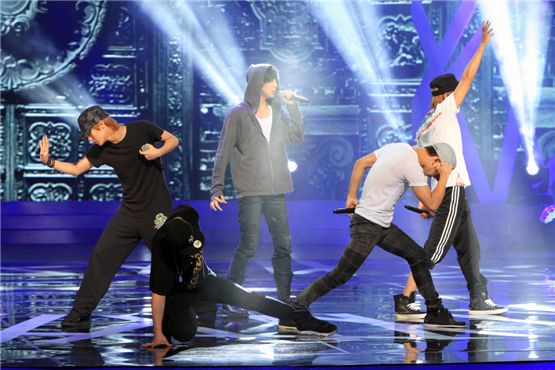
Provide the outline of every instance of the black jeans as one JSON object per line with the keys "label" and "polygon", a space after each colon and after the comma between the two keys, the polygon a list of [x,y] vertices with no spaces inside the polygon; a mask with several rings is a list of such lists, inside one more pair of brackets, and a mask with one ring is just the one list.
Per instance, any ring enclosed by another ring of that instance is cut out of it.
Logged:
{"label": "black jeans", "polygon": [[439,295],[435,289],[428,266],[424,250],[403,231],[393,224],[386,228],[372,222],[357,214],[353,214],[350,226],[351,239],[341,258],[334,269],[319,278],[302,291],[297,299],[298,303],[304,306],[308,306],[313,302],[333,289],[347,282],[359,268],[376,245],[388,252],[405,259],[409,264],[419,290],[429,307],[435,307],[440,305]]}
{"label": "black jeans", "polygon": [[472,298],[483,300],[488,297],[486,285],[488,280],[480,273],[479,261],[480,257],[480,244],[472,222],[469,206],[465,196],[465,189],[461,186],[447,187],[444,198],[433,219],[429,235],[424,247],[431,268],[443,260],[452,244],[456,251],[459,265],[467,282],[468,289]]}
{"label": "black jeans", "polygon": [[107,291],[113,278],[127,257],[142,239],[149,247],[156,230],[154,226],[155,213],[148,217],[140,218],[134,218],[124,214],[118,210],[110,220],[94,248],[79,289],[74,300],[73,309],[83,316],[87,316],[91,314]]}
{"label": "black jeans", "polygon": [[164,333],[168,339],[172,336],[180,341],[188,341],[193,338],[197,331],[197,322],[195,314],[195,307],[199,302],[228,304],[259,312],[265,315],[287,320],[291,320],[296,310],[291,305],[273,298],[248,291],[239,285],[231,281],[212,274],[205,276],[201,292],[196,294],[190,294],[186,293],[171,295],[167,296],[166,301],[163,324],[163,329]]}
{"label": "black jeans", "polygon": [[238,202],[239,206],[240,242],[234,254],[228,273],[228,279],[240,284],[244,282],[248,260],[254,256],[259,245],[260,225],[260,213],[264,215],[271,234],[274,246],[274,253],[272,259],[275,280],[279,299],[284,300],[289,300],[292,277],[291,257],[292,247],[286,204],[284,195],[270,195],[266,196],[251,196],[240,198]]}

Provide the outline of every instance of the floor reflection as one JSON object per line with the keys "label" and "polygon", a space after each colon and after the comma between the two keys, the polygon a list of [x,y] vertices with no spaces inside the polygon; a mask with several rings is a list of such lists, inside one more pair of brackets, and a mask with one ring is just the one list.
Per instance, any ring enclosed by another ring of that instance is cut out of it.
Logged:
{"label": "floor reflection", "polygon": [[[434,270],[434,278],[444,302],[457,319],[467,321],[465,329],[427,330],[421,322],[395,321],[392,297],[400,288],[407,270],[402,263],[387,263],[377,260],[368,262],[349,283],[324,297],[312,306],[315,315],[339,325],[338,334],[326,339],[280,335],[276,333],[277,320],[253,312],[248,320],[232,321],[219,312],[215,317],[205,318],[197,336],[189,343],[176,343],[173,348],[145,350],[139,347],[151,338],[150,295],[148,288],[148,266],[145,262],[128,263],[117,276],[108,293],[95,313],[91,332],[84,334],[59,332],[60,319],[68,310],[81,278],[82,265],[3,265],[1,272],[1,361],[3,366],[32,367],[77,366],[82,367],[125,366],[321,366],[325,365],[474,363],[555,360],[555,293],[551,286],[553,267],[542,265],[545,261],[518,266],[507,264],[501,269],[490,268],[486,271],[495,300],[510,307],[509,313],[503,316],[485,317],[468,317],[466,288],[457,266],[445,264]],[[335,261],[320,261],[316,264],[295,262],[294,293],[334,266]],[[265,294],[275,295],[274,285],[269,267],[258,261],[245,285]],[[216,270],[225,271],[227,265],[215,265]]]}

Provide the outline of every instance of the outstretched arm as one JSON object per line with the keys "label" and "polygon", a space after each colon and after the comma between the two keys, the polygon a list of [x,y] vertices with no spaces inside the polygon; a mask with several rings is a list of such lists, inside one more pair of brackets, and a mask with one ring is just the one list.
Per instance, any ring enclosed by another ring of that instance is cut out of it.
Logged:
{"label": "outstretched arm", "polygon": [[375,153],[373,152],[357,160],[354,165],[350,181],[348,197],[346,203],[346,208],[354,207],[358,204],[357,195],[360,184],[363,176],[367,169],[373,166],[377,160]]}
{"label": "outstretched arm", "polygon": [[454,92],[454,96],[457,107],[460,107],[465,97],[478,70],[486,47],[494,34],[489,21],[484,21],[481,28],[482,38],[479,48],[474,55],[465,68],[458,85]]}
{"label": "outstretched arm", "polygon": [[152,309],[153,327],[154,337],[152,341],[148,343],[143,344],[142,347],[143,348],[172,347],[172,345],[167,339],[163,333],[162,328],[162,324],[164,313],[166,297],[162,295],[159,295],[153,292],[152,295],[152,304],[151,302]]}
{"label": "outstretched arm", "polygon": [[75,176],[78,176],[87,171],[93,166],[89,160],[85,156],[75,164],[71,163],[63,162],[50,157],[49,152],[49,142],[48,138],[45,134],[39,143],[40,151],[40,159],[43,164],[48,166],[60,172],[68,174]]}

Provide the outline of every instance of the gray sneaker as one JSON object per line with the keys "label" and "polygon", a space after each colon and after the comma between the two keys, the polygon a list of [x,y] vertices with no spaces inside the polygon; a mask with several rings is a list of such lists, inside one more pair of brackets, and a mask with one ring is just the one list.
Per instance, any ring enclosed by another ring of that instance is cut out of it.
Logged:
{"label": "gray sneaker", "polygon": [[506,307],[500,306],[496,304],[489,298],[482,300],[471,300],[471,303],[469,307],[469,315],[493,315],[500,314],[508,312],[508,308]]}

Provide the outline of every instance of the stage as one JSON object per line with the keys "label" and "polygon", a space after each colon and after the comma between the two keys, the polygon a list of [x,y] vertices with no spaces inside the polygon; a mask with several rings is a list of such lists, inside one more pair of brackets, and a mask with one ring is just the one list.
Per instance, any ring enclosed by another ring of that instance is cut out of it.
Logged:
{"label": "stage", "polygon": [[[95,367],[127,366],[321,366],[427,364],[509,364],[523,368],[548,368],[555,359],[555,295],[553,254],[548,251],[548,239],[554,229],[538,229],[534,236],[517,231],[532,227],[524,208],[519,214],[502,207],[473,207],[475,222],[483,243],[482,272],[489,280],[489,293],[496,303],[509,306],[509,313],[499,316],[469,317],[467,290],[453,251],[433,271],[433,278],[445,304],[457,318],[468,323],[464,329],[427,330],[423,324],[395,321],[392,295],[400,293],[408,272],[405,262],[376,248],[353,279],[313,304],[311,308],[315,316],[331,321],[338,326],[338,333],[328,338],[278,335],[276,319],[251,312],[249,320],[231,321],[219,311],[214,328],[202,327],[190,343],[178,343],[170,350],[147,351],[139,347],[152,336],[149,287],[149,253],[145,246],[139,246],[122,268],[93,316],[91,333],[85,334],[63,333],[59,328],[61,317],[69,311],[73,296],[78,288],[92,245],[74,243],[73,235],[82,235],[83,241],[101,229],[103,220],[117,207],[115,203],[84,202],[36,206],[23,203],[3,204],[2,231],[2,367],[47,367],[70,366]],[[294,268],[293,295],[333,267],[348,238],[348,216],[333,216],[329,210],[339,206],[340,202],[289,202],[294,246]],[[231,228],[236,210],[233,201],[222,215],[207,210],[203,201],[192,202],[201,212],[201,224],[207,232],[206,261],[218,273],[225,273],[235,244],[223,240],[236,238]],[[250,264],[245,286],[258,292],[275,296],[270,259],[271,251],[267,231],[264,225],[262,243],[257,257]],[[426,231],[426,223],[404,210],[397,210],[397,223],[420,242]],[[497,228],[490,209],[502,209],[511,228]],[[310,213],[320,214],[317,222],[307,217]],[[44,243],[30,244],[31,235]]]}

